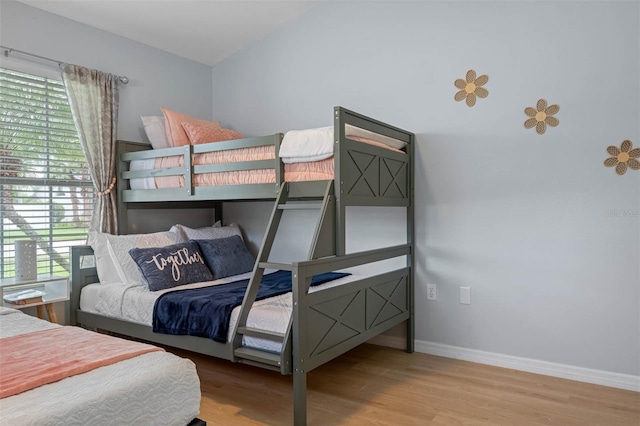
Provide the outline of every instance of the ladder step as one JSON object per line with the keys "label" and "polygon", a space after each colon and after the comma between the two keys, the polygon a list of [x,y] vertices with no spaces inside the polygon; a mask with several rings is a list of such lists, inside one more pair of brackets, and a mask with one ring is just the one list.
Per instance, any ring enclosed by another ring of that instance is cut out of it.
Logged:
{"label": "ladder step", "polygon": [[234,350],[234,354],[236,357],[250,360],[269,365],[280,366],[280,354],[253,349],[245,347],[241,347]]}
{"label": "ladder step", "polygon": [[283,342],[284,340],[285,334],[283,333],[272,331],[247,327],[238,327],[237,332],[246,336],[256,337],[259,338],[267,339],[279,342]]}
{"label": "ladder step", "polygon": [[259,268],[268,269],[266,268],[271,269],[286,270],[291,271],[293,268],[291,264],[276,263],[270,262],[259,262]]}
{"label": "ladder step", "polygon": [[322,208],[323,204],[322,202],[314,202],[312,203],[295,203],[279,204],[277,209],[284,210],[318,210]]}

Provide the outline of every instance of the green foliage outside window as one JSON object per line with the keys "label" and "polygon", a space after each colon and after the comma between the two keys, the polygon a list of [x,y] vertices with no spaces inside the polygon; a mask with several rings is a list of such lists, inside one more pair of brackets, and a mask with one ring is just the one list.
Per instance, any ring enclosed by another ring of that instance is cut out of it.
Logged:
{"label": "green foliage outside window", "polygon": [[38,272],[42,274],[56,274],[67,275],[69,271],[69,246],[84,243],[88,230],[92,206],[93,192],[89,174],[62,82],[37,76],[0,68],[0,229],[1,245],[0,250],[1,278],[11,277],[15,275],[13,244],[18,239],[32,239],[38,243]]}

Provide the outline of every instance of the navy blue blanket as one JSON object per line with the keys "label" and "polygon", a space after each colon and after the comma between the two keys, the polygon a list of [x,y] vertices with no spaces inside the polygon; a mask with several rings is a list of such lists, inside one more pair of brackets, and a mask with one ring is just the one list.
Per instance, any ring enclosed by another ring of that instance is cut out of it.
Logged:
{"label": "navy blue blanket", "polygon": [[[241,306],[249,280],[247,279],[230,283],[207,287],[173,291],[162,294],[155,302],[153,313],[153,331],[157,333],[180,335],[189,335],[210,338],[218,342],[226,343],[232,310],[237,306]],[[259,300],[291,292],[292,288],[291,271],[278,271],[264,276],[260,285],[256,300]],[[331,272],[314,276],[311,285],[317,285],[346,276],[351,274]]]}

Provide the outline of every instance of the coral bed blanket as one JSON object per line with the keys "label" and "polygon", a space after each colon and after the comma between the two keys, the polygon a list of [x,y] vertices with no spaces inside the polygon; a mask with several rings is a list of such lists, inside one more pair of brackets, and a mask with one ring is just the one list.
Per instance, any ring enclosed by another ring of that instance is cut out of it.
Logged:
{"label": "coral bed blanket", "polygon": [[77,327],[65,326],[0,339],[0,398],[4,398],[53,382],[146,353],[156,351],[163,351],[163,349],[150,345],[126,340],[89,331]]}

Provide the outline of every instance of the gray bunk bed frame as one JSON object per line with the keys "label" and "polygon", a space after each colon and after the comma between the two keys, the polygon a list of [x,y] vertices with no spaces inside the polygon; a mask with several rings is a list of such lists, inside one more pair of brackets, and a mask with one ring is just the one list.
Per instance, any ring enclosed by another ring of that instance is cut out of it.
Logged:
{"label": "gray bunk bed frame", "polygon": [[[283,182],[283,166],[278,157],[281,134],[233,141],[151,151],[149,146],[131,142],[121,142],[118,164],[119,219],[126,220],[127,209],[154,207],[215,207],[216,217],[221,218],[222,201],[243,200],[276,200],[230,342],[220,343],[200,337],[157,334],[148,326],[80,310],[80,292],[84,286],[98,281],[96,268],[82,268],[82,258],[94,254],[90,246],[72,247],[71,323],[171,346],[293,375],[294,425],[305,425],[307,420],[306,385],[308,372],[402,322],[407,322],[407,352],[414,351],[414,179],[414,134],[340,107],[334,107],[335,162],[334,181]],[[345,218],[347,206],[406,206],[407,243],[399,245],[349,254],[345,252]],[[278,333],[247,327],[246,321],[266,267],[292,271],[292,314],[286,333]],[[269,262],[269,255],[284,209],[319,209],[319,217],[307,260],[286,264]],[[309,292],[311,278],[317,274],[364,265],[405,256],[406,266],[319,291]],[[276,184],[258,184],[195,188],[191,183],[193,173],[275,168]],[[209,166],[191,166],[193,153],[271,144],[275,146],[276,159]],[[404,154],[347,139],[344,130],[347,124],[407,142]],[[181,173],[185,178],[185,188],[145,190],[129,190],[126,181],[135,177],[164,176]],[[127,171],[130,160],[183,154],[184,166],[177,169],[145,171]],[[282,342],[281,354],[242,347],[242,336],[250,336]]]}

